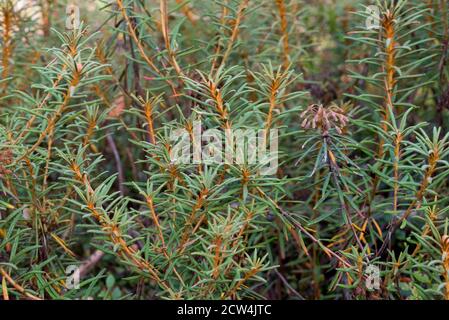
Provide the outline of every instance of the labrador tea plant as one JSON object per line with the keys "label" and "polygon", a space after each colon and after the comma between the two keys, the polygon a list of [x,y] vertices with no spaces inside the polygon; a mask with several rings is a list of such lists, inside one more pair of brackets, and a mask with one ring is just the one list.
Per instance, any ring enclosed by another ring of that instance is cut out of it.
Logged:
{"label": "labrador tea plant", "polygon": [[[33,0],[0,0],[0,296],[6,299],[449,299],[448,175],[449,135],[449,70],[448,65],[449,27],[447,0],[347,0],[343,1],[323,0],[107,0],[97,1]],[[248,155],[235,162],[235,137],[237,133],[263,132],[256,136],[243,136],[243,154],[257,145],[272,151],[267,158],[251,162]],[[175,161],[181,140],[187,143],[188,161]],[[265,175],[263,169],[272,158],[278,162],[274,172]],[[373,287],[370,270],[378,270],[377,286]],[[220,133],[224,140],[212,141],[210,132]],[[178,140],[172,137],[180,130],[185,133]],[[210,161],[211,156],[230,161]]]}

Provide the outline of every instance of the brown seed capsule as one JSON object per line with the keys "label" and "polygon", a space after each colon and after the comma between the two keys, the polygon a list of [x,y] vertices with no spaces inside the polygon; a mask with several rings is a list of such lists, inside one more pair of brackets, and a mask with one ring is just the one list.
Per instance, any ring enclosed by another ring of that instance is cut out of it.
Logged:
{"label": "brown seed capsule", "polygon": [[302,128],[307,129],[319,129],[323,134],[327,134],[333,127],[340,135],[344,127],[346,127],[348,121],[348,117],[345,114],[344,110],[335,104],[333,104],[328,107],[324,107],[323,105],[314,104],[309,106],[306,110],[302,112],[300,116],[303,120],[301,124]]}

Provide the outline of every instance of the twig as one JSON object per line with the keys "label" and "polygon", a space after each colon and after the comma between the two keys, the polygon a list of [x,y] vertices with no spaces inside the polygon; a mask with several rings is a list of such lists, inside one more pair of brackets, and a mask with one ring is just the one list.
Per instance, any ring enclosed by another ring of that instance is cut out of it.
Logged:
{"label": "twig", "polygon": [[79,268],[79,273],[81,278],[88,274],[95,266],[101,260],[105,253],[104,252],[100,250],[96,250],[87,260],[85,260]]}
{"label": "twig", "polygon": [[280,279],[291,293],[292,293],[301,300],[305,300],[305,298],[292,287],[285,278],[277,269],[273,269],[274,272]]}
{"label": "twig", "polygon": [[6,271],[1,267],[0,268],[0,272],[5,279],[18,291],[23,295],[33,300],[42,300],[42,299],[38,297],[33,295],[26,291],[23,287],[16,283]]}
{"label": "twig", "polygon": [[286,16],[286,11],[285,4],[284,0],[276,0],[276,4],[278,8],[279,12],[280,21],[282,38],[283,44],[283,60],[284,58],[283,66],[285,70],[290,64],[289,49],[288,26]]}
{"label": "twig", "polygon": [[115,159],[118,176],[119,189],[121,196],[125,196],[125,190],[124,185],[125,181],[124,172],[122,164],[120,157],[120,155],[117,148],[111,133],[109,133],[106,138],[113,154]]}

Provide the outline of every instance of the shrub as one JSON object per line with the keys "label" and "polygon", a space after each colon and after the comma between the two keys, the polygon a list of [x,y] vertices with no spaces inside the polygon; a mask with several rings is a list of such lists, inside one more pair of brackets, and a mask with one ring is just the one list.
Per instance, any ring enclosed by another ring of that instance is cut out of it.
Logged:
{"label": "shrub", "polygon": [[[368,8],[369,1],[233,0],[193,1],[120,0],[87,2],[77,7],[62,1],[5,1],[0,2],[1,65],[0,96],[0,268],[3,299],[159,299],[449,299],[448,180],[449,136],[447,132],[449,27],[446,1],[383,0]],[[185,145],[194,157],[179,159]],[[252,158],[257,146],[270,152]]]}

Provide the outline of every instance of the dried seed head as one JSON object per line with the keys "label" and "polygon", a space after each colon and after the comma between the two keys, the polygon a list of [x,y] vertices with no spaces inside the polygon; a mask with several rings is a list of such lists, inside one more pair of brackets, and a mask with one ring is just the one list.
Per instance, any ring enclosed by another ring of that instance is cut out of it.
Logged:
{"label": "dried seed head", "polygon": [[323,134],[327,134],[329,130],[333,128],[340,134],[342,133],[342,129],[347,125],[348,118],[345,114],[344,110],[335,104],[330,105],[329,107],[325,107],[321,104],[312,104],[304,111],[300,115],[303,120],[301,124],[302,128],[307,129],[319,129]]}

